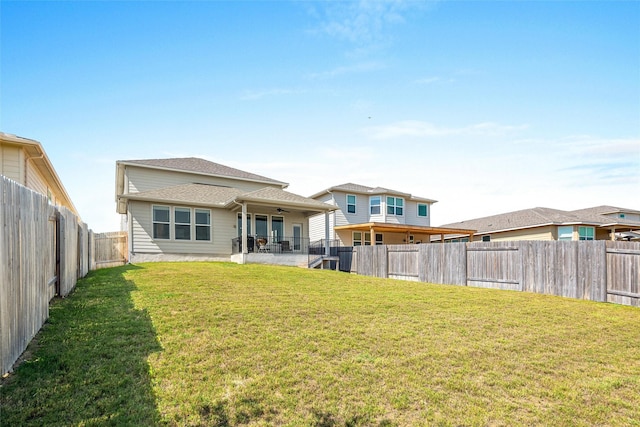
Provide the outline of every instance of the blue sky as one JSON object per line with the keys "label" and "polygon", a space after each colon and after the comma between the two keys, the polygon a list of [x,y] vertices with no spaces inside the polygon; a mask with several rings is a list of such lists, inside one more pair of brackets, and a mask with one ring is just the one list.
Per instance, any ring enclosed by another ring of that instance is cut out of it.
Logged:
{"label": "blue sky", "polygon": [[0,70],[0,131],[41,141],[84,220],[97,232],[119,229],[114,200],[115,160],[197,156],[290,183],[289,190],[307,196],[330,186],[348,182],[392,188],[440,201],[432,208],[432,226],[535,206],[575,209],[604,204],[640,209],[640,2],[634,1],[236,1],[40,2],[3,0],[0,4],[1,23]]}

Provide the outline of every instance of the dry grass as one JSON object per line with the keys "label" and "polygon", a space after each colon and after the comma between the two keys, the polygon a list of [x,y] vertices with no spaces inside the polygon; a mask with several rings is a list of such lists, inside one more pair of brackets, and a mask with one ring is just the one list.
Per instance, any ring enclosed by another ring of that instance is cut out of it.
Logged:
{"label": "dry grass", "polygon": [[161,263],[110,269],[92,273],[69,299],[55,303],[32,360],[23,364],[2,388],[2,420],[12,424],[133,425],[387,425],[640,425],[640,309],[522,293],[367,278],[342,273],[279,267],[217,263]]}

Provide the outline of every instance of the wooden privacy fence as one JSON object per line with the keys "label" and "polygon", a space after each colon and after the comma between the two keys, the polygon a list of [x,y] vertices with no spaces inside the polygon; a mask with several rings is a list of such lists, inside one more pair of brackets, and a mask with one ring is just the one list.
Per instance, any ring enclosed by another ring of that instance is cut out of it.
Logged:
{"label": "wooden privacy fence", "polygon": [[[92,243],[94,235],[74,213],[63,207],[52,206],[46,197],[0,175],[0,376],[8,371],[49,316],[49,302],[55,295],[66,296],[74,289],[77,279],[85,276],[90,269],[126,263],[126,236],[119,233],[115,236],[100,237],[95,241],[101,241],[97,249]],[[102,249],[111,245],[106,240],[113,241],[112,246],[117,246],[120,255],[115,255],[112,250]],[[109,257],[107,263],[100,257]]]}
{"label": "wooden privacy fence", "polygon": [[362,246],[353,248],[350,258],[340,262],[350,266],[349,271],[364,275],[436,283],[523,291],[636,306],[640,306],[640,243],[604,241],[514,241],[510,242],[483,242],[440,244],[410,245]]}

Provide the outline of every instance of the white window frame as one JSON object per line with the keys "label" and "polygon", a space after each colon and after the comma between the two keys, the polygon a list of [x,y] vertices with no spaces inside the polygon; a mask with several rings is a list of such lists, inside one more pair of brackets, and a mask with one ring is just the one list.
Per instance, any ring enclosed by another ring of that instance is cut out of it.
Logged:
{"label": "white window frame", "polygon": [[[400,197],[390,196],[386,196],[386,202],[387,206],[386,207],[387,215],[400,216],[404,216],[404,206],[405,208],[404,198]],[[400,201],[400,206],[399,204]]]}
{"label": "white window frame", "polygon": [[[429,215],[429,204],[425,203],[418,203],[417,206],[417,212],[416,210],[417,217],[423,218],[427,218]],[[425,215],[421,215],[420,212],[420,207],[423,206],[425,207]]]}
{"label": "white window frame", "polygon": [[[194,224],[194,233],[193,233],[195,241],[202,242],[211,242],[213,238],[212,233],[212,214],[211,209],[199,208],[194,208],[193,218]],[[198,224],[197,219],[198,211],[203,212],[208,212],[208,224]],[[198,239],[198,228],[208,228],[208,239]]]}
{"label": "white window frame", "polygon": [[[193,217],[191,208],[187,207],[179,206],[173,207],[173,222],[174,240],[179,241],[192,241],[192,219]],[[188,238],[178,238],[177,228],[178,226],[183,227],[187,227],[189,233]],[[178,211],[184,212],[188,212],[189,218],[189,222],[178,222],[177,219],[177,215],[176,215]]]}
{"label": "white window frame", "polygon": [[[589,226],[579,226],[578,228],[578,232],[579,240],[595,240],[595,235],[596,237],[595,231],[595,227]],[[591,236],[588,235],[588,233],[583,233],[583,231],[591,231]]]}
{"label": "white window frame", "polygon": [[557,231],[557,240],[560,241],[572,241],[573,239],[574,227],[572,226],[558,226]]}
{"label": "white window frame", "polygon": [[352,246],[362,246],[363,242],[363,232],[359,231],[353,231],[352,234]]}
{"label": "white window frame", "polygon": [[[370,196],[369,201],[369,211],[370,215],[380,215],[382,212],[382,197],[380,196]],[[377,200],[378,202],[377,204],[373,204],[374,200]],[[377,208],[378,212],[373,212],[374,208]]]}
{"label": "white window frame", "polygon": [[[153,240],[171,240],[171,221],[172,211],[171,206],[165,205],[152,205],[151,209],[152,213],[151,217],[152,221],[152,231],[151,236]],[[168,213],[168,222],[160,221],[155,220],[155,212],[156,208],[160,208],[167,209]],[[156,237],[156,232],[155,225],[158,224],[164,224],[168,225],[168,237]]]}
{"label": "white window frame", "polygon": [[[346,213],[352,215],[356,214],[357,212],[357,196],[353,194],[347,194],[346,197]],[[349,200],[350,197],[353,197],[353,203],[350,203]],[[351,213],[349,208],[352,206],[353,208],[353,213],[352,211]]]}

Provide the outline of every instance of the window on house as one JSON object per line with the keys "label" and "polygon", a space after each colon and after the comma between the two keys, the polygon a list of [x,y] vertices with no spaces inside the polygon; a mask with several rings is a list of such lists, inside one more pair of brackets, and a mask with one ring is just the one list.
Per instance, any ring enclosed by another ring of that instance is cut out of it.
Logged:
{"label": "window on house", "polygon": [[356,196],[354,195],[347,195],[347,213],[354,214],[356,213]]}
{"label": "window on house", "polygon": [[625,214],[624,213],[620,213],[619,216],[619,218],[625,218]]}
{"label": "window on house", "polygon": [[491,241],[491,236],[489,235],[484,235],[486,236],[482,236],[482,240],[483,242],[487,242]]}
{"label": "window on house", "polygon": [[195,232],[196,240],[201,241],[211,241],[211,211],[207,209],[195,209]]}
{"label": "window on house", "polygon": [[414,242],[414,235],[409,235],[408,238],[408,243],[413,244]]}
{"label": "window on house", "polygon": [[356,231],[354,231],[353,234],[352,238],[352,242],[353,246],[361,246],[363,242],[362,241],[362,232]]}
{"label": "window on house", "polygon": [[364,245],[367,246],[371,245],[371,233],[369,232],[365,232],[364,235]]}
{"label": "window on house", "polygon": [[579,240],[594,240],[595,238],[595,228],[593,227],[588,227],[583,226],[579,227]]}
{"label": "window on house", "polygon": [[[242,214],[238,212],[237,224],[238,236],[242,236]],[[247,231],[247,235],[251,235],[251,214],[247,214],[246,221]]]}
{"label": "window on house", "polygon": [[174,210],[174,238],[177,240],[191,240],[191,210],[188,208],[180,208],[176,207]]}
{"label": "window on house", "polygon": [[255,222],[256,234],[257,238],[267,238],[268,236],[268,219],[266,215],[255,215]]}
{"label": "window on house", "polygon": [[280,242],[284,237],[284,218],[280,216],[272,216],[271,221],[272,238],[274,243]]}
{"label": "window on house", "polygon": [[386,197],[387,205],[387,214],[392,215],[403,216],[403,211],[404,199],[400,198],[392,197]]}
{"label": "window on house", "polygon": [[375,245],[383,245],[383,234],[381,233],[376,233],[375,236]]}
{"label": "window on house", "polygon": [[153,206],[153,239],[170,239],[170,208],[167,206]]}
{"label": "window on house", "polygon": [[573,226],[558,226],[558,240],[561,241],[569,241],[573,240]]}
{"label": "window on house", "polygon": [[370,214],[373,215],[377,215],[381,213],[381,197],[379,196],[374,196],[370,197]]}
{"label": "window on house", "polygon": [[418,217],[427,217],[428,215],[428,205],[426,204],[421,204],[421,203],[417,205],[418,211]]}

